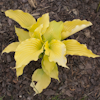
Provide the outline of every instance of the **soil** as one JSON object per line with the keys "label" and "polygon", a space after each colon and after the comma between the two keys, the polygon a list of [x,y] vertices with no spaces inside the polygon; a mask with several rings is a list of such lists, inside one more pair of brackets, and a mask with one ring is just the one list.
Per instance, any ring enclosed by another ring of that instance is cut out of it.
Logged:
{"label": "soil", "polygon": [[[15,66],[14,53],[12,53],[6,54],[6,53],[0,56],[0,100],[100,100],[100,58],[94,58],[96,59],[91,58],[75,56],[68,56],[68,61],[67,65],[71,68],[70,69],[66,69],[60,66],[58,67],[59,69],[59,73],[60,83],[56,80],[52,79],[52,81],[48,88],[44,90],[41,94],[34,96],[34,92],[30,85],[31,80],[31,76],[35,69],[36,69],[41,66],[40,62],[42,62],[40,60],[36,62],[31,62],[26,66],[24,70],[24,74],[17,80],[16,73],[14,69],[11,69]],[[33,15],[36,19],[42,15],[43,14],[48,12],[50,15],[50,20],[62,21],[66,21],[76,19],[81,19],[81,20],[85,19],[92,22],[93,24],[92,26],[85,29],[69,37],[69,38],[76,39],[80,42],[87,45],[88,48],[92,50],[95,54],[99,54],[100,56],[100,9],[97,10],[100,0],[14,0],[0,0],[0,54],[4,48],[9,44],[15,41],[18,41],[16,34],[15,35],[14,25],[20,27],[16,22],[10,19],[5,16],[4,11],[8,10],[9,9],[20,9],[29,13]]]}

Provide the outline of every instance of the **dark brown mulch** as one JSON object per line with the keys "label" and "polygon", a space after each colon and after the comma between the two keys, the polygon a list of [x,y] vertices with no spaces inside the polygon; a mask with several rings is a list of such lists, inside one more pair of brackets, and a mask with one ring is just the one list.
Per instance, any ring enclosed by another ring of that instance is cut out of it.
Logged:
{"label": "dark brown mulch", "polygon": [[[39,95],[34,96],[34,92],[30,86],[29,87],[31,80],[31,76],[34,70],[39,67],[41,66],[40,61],[35,62],[31,62],[30,64],[26,66],[24,70],[24,74],[20,77],[18,81],[17,82],[16,74],[14,69],[10,69],[15,66],[15,61],[13,57],[14,53],[10,53],[8,54],[3,54],[0,58],[0,97],[4,97],[3,100],[100,100],[100,58],[96,58],[94,59],[85,57],[73,56],[68,56],[68,65],[70,68],[70,70],[60,67],[59,68],[59,77],[61,81],[60,83],[57,81],[53,79],[51,83],[47,89],[46,89]],[[100,8],[97,13],[96,9],[97,9],[100,0],[14,0],[0,0],[0,52],[9,44],[15,41],[17,41],[17,37],[14,30],[14,25],[19,26],[18,24],[4,15],[4,11],[8,10],[9,9],[20,9],[24,11],[26,11],[30,13],[36,18],[40,17],[43,13],[49,12],[50,16],[50,20],[54,20],[58,21],[61,20],[63,21],[77,19],[86,19],[92,22],[93,24],[94,25],[81,31],[69,37],[70,38],[77,39],[78,41],[87,45],[89,49],[91,49],[94,53],[99,54],[100,54]]]}

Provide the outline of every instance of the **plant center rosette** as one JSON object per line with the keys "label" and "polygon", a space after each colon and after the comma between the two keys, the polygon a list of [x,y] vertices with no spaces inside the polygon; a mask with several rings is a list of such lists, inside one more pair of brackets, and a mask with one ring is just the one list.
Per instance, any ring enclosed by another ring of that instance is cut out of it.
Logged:
{"label": "plant center rosette", "polygon": [[[77,40],[71,39],[63,40],[70,36],[79,31],[87,27],[92,25],[92,23],[88,21],[84,20],[75,19],[72,21],[64,21],[66,22],[60,21],[59,22],[53,21],[49,22],[49,15],[48,13],[41,15],[43,16],[39,18],[38,17],[37,22],[34,17],[28,13],[26,13],[20,10],[7,10],[6,12],[5,10],[5,15],[19,23],[21,26],[22,27],[28,30],[29,31],[15,27],[15,33],[17,34],[19,42],[14,42],[8,45],[2,52],[2,53],[6,52],[7,53],[11,52],[15,52],[14,59],[15,57],[16,63],[16,67],[15,65],[16,73],[17,77],[18,77],[23,74],[23,70],[26,65],[29,64],[30,61],[36,61],[40,58],[42,58],[41,65],[42,68],[40,69],[35,70],[32,76],[32,81],[30,85],[34,89],[35,93],[36,94],[40,93],[44,90],[43,89],[47,88],[51,81],[51,78],[57,79],[59,82],[58,73],[58,69],[57,64],[63,67],[68,68],[70,68],[66,65],[67,61],[67,58],[64,56],[69,55],[75,55],[91,57],[96,58],[94,57],[99,57],[99,55],[93,54],[91,50],[87,49],[86,45],[82,44],[80,44]],[[35,85],[35,81],[37,82]]]}

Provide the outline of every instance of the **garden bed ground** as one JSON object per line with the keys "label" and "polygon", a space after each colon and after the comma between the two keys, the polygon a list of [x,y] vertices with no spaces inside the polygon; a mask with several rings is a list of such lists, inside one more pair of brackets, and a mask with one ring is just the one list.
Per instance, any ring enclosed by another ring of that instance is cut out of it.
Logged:
{"label": "garden bed ground", "polygon": [[[0,98],[4,96],[3,100],[100,100],[100,58],[96,58],[94,59],[85,57],[73,56],[68,56],[68,64],[67,64],[70,68],[71,69],[66,69],[59,66],[59,73],[60,83],[56,80],[52,79],[52,81],[48,88],[44,90],[41,94],[34,96],[34,92],[30,86],[31,78],[31,76],[35,69],[40,67],[41,66],[40,61],[34,62],[32,62],[25,67],[23,75],[19,77],[18,82],[17,79],[16,74],[14,69],[11,69],[15,66],[15,62],[14,57],[13,58],[14,53],[10,53],[8,54],[4,54],[0,56]],[[20,9],[22,10],[30,13],[36,18],[40,17],[43,14],[48,12],[50,15],[50,20],[54,20],[58,21],[62,20],[63,21],[77,19],[85,19],[92,22],[93,24],[92,26],[81,31],[69,37],[70,38],[76,39],[80,42],[86,44],[88,48],[92,50],[95,54],[100,54],[100,8],[97,13],[97,8],[99,4],[99,0],[14,0],[0,0],[0,52],[9,44],[15,41],[18,41],[17,37],[14,30],[14,25],[20,27],[16,22],[8,18],[4,15],[4,11],[8,10],[9,9]]]}

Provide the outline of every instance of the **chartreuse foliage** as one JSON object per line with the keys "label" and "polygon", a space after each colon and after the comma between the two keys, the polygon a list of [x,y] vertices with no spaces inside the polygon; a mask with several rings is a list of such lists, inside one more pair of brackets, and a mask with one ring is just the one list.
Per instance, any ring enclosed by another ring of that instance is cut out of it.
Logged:
{"label": "chartreuse foliage", "polygon": [[[57,79],[59,82],[58,73],[58,69],[57,64],[63,67],[68,68],[70,68],[66,65],[67,61],[65,55],[75,55],[91,57],[95,58],[100,56],[93,53],[92,52],[92,51],[87,49],[86,45],[82,44],[81,44],[77,41],[73,39],[63,40],[64,39],[65,39],[71,35],[87,27],[92,25],[91,21],[90,23],[89,21],[76,19],[72,21],[64,21],[66,22],[58,21],[60,22],[52,21],[50,23],[49,18],[49,14],[47,13],[43,15],[41,16],[43,17],[38,18],[36,22],[35,18],[33,16],[20,10],[7,10],[6,12],[5,10],[5,15],[19,23],[21,26],[22,27],[27,29],[28,31],[15,27],[15,31],[18,37],[19,42],[14,42],[8,45],[2,52],[2,53],[6,52],[7,53],[11,52],[15,52],[15,56],[14,57],[16,61],[16,65],[15,70],[16,68],[16,73],[17,77],[18,77],[23,74],[23,70],[26,65],[29,64],[30,61],[36,61],[41,57],[43,58],[41,62],[41,64],[42,68],[35,71],[34,72],[32,76],[32,79],[31,88],[32,86],[36,94],[40,93],[44,90],[43,89],[47,88],[51,81],[51,78]],[[34,83],[37,82],[36,84]]]}

